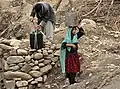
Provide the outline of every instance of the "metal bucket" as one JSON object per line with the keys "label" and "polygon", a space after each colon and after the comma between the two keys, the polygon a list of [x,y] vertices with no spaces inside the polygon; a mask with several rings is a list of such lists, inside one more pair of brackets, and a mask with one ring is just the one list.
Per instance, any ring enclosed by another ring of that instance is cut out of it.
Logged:
{"label": "metal bucket", "polygon": [[68,26],[76,26],[78,23],[77,13],[75,12],[66,12],[65,15],[65,25]]}

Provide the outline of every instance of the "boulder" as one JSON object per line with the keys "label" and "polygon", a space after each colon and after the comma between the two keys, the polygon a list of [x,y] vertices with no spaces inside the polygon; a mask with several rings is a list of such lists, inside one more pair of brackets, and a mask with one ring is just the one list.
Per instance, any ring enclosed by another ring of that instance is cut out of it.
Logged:
{"label": "boulder", "polygon": [[6,80],[5,83],[4,81],[6,89],[15,89],[15,81],[13,80],[8,80],[10,81]]}
{"label": "boulder", "polygon": [[53,62],[57,62],[58,61],[58,57],[53,57],[55,58],[51,58],[51,59]]}
{"label": "boulder", "polygon": [[53,53],[53,50],[48,50],[49,55],[50,54]]}
{"label": "boulder", "polygon": [[7,61],[4,61],[4,69],[5,71],[9,70],[9,64],[8,66]]}
{"label": "boulder", "polygon": [[30,71],[29,74],[34,77],[36,78],[41,76],[43,74],[39,71]]}
{"label": "boulder", "polygon": [[11,50],[12,48],[12,47],[4,44],[0,44],[0,48],[6,50]]}
{"label": "boulder", "polygon": [[48,54],[47,50],[43,50],[43,54],[44,56],[48,56]]}
{"label": "boulder", "polygon": [[32,68],[30,65],[26,64],[21,68],[21,72],[22,71],[26,73],[30,72]]}
{"label": "boulder", "polygon": [[53,54],[56,56],[60,56],[60,50],[58,50]]}
{"label": "boulder", "polygon": [[45,66],[46,64],[50,64],[51,62],[51,60],[44,60],[43,64],[44,62]]}
{"label": "boulder", "polygon": [[9,51],[11,57],[12,56],[17,56],[17,53],[16,49],[12,49],[14,50]]}
{"label": "boulder", "polygon": [[35,57],[33,58],[38,60],[42,58],[43,56],[43,54],[39,53],[37,53],[33,56]]}
{"label": "boulder", "polygon": [[9,41],[11,41],[10,45],[14,47],[19,47],[21,45],[22,41],[16,39],[12,39]]}
{"label": "boulder", "polygon": [[11,67],[8,69],[15,71],[19,70],[21,68],[17,65]]}
{"label": "boulder", "polygon": [[10,64],[19,63],[24,62],[25,59],[21,56],[11,56],[7,58],[7,62]]}
{"label": "boulder", "polygon": [[41,59],[40,58],[39,63],[41,63],[46,59]]}
{"label": "boulder", "polygon": [[43,63],[39,63],[38,66],[40,67],[44,67],[46,65]]}
{"label": "boulder", "polygon": [[32,78],[33,77],[29,75],[29,74],[21,72],[17,72],[7,71],[9,72],[4,72],[5,78],[7,79],[20,78],[24,80],[27,80]]}
{"label": "boulder", "polygon": [[41,77],[39,77],[34,80],[38,82],[43,82],[43,78]]}
{"label": "boulder", "polygon": [[46,82],[47,78],[47,75],[44,75],[43,78],[43,82]]}
{"label": "boulder", "polygon": [[27,62],[31,60],[31,56],[29,55],[25,57],[25,61]]}
{"label": "boulder", "polygon": [[24,87],[28,85],[28,82],[26,81],[17,81],[16,84],[17,87]]}
{"label": "boulder", "polygon": [[26,56],[28,53],[26,50],[22,49],[18,49],[17,52],[18,55],[22,56]]}
{"label": "boulder", "polygon": [[33,71],[40,70],[39,66],[34,66],[32,69]]}
{"label": "boulder", "polygon": [[50,69],[51,71],[52,67],[51,65],[47,65],[47,66],[40,68],[40,70],[42,74],[43,75],[49,72]]}

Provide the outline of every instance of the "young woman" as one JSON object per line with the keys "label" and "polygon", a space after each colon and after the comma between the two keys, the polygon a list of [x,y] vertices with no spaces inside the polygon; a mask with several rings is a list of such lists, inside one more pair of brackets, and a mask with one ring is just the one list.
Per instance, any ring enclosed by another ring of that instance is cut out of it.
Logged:
{"label": "young woman", "polygon": [[[81,26],[82,25],[77,25],[79,26],[68,27],[68,28],[64,41],[62,43],[60,53],[60,61],[62,69],[62,73],[64,73],[69,80],[70,84],[72,84],[76,83],[75,78],[77,72],[80,72],[80,67],[79,56],[77,52],[79,46],[78,41],[79,38],[84,35],[84,31]],[[79,32],[77,32],[77,29],[79,29]]]}

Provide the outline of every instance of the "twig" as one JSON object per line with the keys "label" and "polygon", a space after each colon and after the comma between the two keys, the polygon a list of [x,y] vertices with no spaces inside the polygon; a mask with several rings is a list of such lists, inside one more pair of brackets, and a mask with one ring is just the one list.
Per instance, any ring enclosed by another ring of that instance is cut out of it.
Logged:
{"label": "twig", "polygon": [[84,17],[90,14],[96,10],[99,6],[101,4],[102,0],[100,0],[100,1],[96,7],[86,14],[84,15],[81,16]]}
{"label": "twig", "polygon": [[[15,21],[16,21],[20,18],[21,14],[20,13],[22,12],[19,12],[16,16],[15,18],[14,16],[13,20],[12,18],[9,24],[10,24],[5,30],[4,29],[0,35],[1,38],[8,30],[12,25],[12,21],[11,23],[12,20]],[[10,33],[10,32],[11,31],[7,32]]]}
{"label": "twig", "polygon": [[120,16],[116,19],[115,23],[115,27],[118,31],[120,29],[117,27],[117,23],[118,23],[120,19],[119,20]]}
{"label": "twig", "polygon": [[106,18],[107,22],[108,20],[109,15],[110,13],[110,9],[111,9],[114,2],[114,0],[112,0],[111,3],[110,8],[109,6],[108,12]]}
{"label": "twig", "polygon": [[115,24],[117,24],[119,22],[120,18],[120,16],[116,19]]}
{"label": "twig", "polygon": [[97,8],[97,9],[94,15],[96,16],[98,12],[99,11],[103,9],[107,4],[103,5],[101,8]]}
{"label": "twig", "polygon": [[1,38],[6,32],[9,28],[10,26],[6,28],[0,35]]}

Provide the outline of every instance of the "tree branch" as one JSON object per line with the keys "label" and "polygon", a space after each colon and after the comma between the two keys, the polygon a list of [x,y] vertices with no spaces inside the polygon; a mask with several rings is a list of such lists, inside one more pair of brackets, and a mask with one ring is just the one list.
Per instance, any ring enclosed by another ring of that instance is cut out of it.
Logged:
{"label": "tree branch", "polygon": [[63,1],[61,0],[57,0],[59,1],[55,4],[54,8],[57,12],[58,7],[59,7],[61,2]]}
{"label": "tree branch", "polygon": [[96,10],[100,5],[102,2],[102,0],[100,0],[100,1],[96,7],[86,14],[84,15],[81,16],[84,17],[90,14]]}

